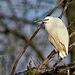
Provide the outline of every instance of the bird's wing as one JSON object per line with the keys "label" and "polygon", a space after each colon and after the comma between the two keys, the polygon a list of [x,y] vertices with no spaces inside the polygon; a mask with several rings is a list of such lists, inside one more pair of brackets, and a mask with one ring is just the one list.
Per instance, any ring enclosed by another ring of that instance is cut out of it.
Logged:
{"label": "bird's wing", "polygon": [[57,53],[58,50],[59,52],[59,54],[62,58],[66,56],[67,55],[69,54],[66,52],[65,44],[64,46],[64,44],[60,42],[60,40],[56,34],[52,35],[50,35],[48,36],[49,40],[54,47]]}
{"label": "bird's wing", "polygon": [[[65,25],[61,25],[60,25],[58,30],[57,28],[57,35],[59,39],[60,42],[63,46],[64,47],[66,48],[66,52],[68,53],[68,47],[69,39],[68,32]],[[63,24],[62,22],[61,24]]]}

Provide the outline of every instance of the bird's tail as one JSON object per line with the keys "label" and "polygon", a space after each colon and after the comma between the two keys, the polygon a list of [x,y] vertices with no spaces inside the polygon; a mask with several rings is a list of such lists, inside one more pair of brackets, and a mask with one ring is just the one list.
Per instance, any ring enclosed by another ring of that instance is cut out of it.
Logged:
{"label": "bird's tail", "polygon": [[63,58],[67,56],[69,54],[64,51],[62,49],[60,53],[59,51],[59,55],[62,59]]}

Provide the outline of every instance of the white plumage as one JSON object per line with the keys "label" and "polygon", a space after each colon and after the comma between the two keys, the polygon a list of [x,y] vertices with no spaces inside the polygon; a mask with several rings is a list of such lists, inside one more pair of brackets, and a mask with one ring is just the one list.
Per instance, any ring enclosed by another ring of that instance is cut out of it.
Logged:
{"label": "white plumage", "polygon": [[58,50],[59,52],[59,56],[62,58],[66,57],[68,54],[68,47],[69,41],[69,37],[67,29],[65,25],[62,21],[61,19],[52,17],[48,16],[50,17],[46,17],[44,21],[43,19],[42,22],[46,22],[45,27],[45,28],[48,33],[48,38],[50,42],[51,42],[54,47],[57,53]]}
{"label": "white plumage", "polygon": [[66,57],[68,54],[68,49],[69,41],[69,37],[67,29],[65,25],[61,19],[53,17],[47,16],[49,17],[47,17],[43,20],[39,20],[34,22],[46,22],[45,27],[45,28],[48,33],[48,38],[51,43],[54,47],[54,48],[56,51],[57,53],[59,50],[59,56],[62,58]]}

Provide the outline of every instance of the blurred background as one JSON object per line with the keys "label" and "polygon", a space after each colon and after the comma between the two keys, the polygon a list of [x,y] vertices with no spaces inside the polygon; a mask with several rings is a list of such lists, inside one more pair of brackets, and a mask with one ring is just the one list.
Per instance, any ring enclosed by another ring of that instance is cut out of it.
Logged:
{"label": "blurred background", "polygon": [[[34,23],[35,20],[44,19],[49,12],[62,0],[0,0],[0,75],[9,75],[11,72],[13,66],[17,58],[21,52],[24,48],[26,44],[30,38],[37,29],[37,27],[42,23]],[[32,61],[32,66],[35,67],[35,66],[32,60],[33,59],[37,65],[38,67],[53,49],[53,47],[48,40],[47,32],[45,31],[44,24],[43,26],[31,43],[29,47],[28,47],[26,51],[21,58],[17,66],[16,71],[17,72],[23,71],[26,70],[30,60]],[[62,19],[66,26],[68,26],[71,21],[75,18],[75,0],[73,0],[69,7],[67,11],[62,18]],[[60,66],[61,65],[65,63],[67,64],[73,61],[75,61],[75,46],[69,55],[60,62]],[[62,11],[65,4],[68,0],[64,0],[66,1],[50,16],[59,17]],[[56,53],[54,60],[52,61],[48,64],[49,68],[58,60],[57,54]],[[75,36],[72,37],[70,43],[74,42],[75,40]],[[74,23],[71,27],[74,31],[75,29],[75,24]],[[70,31],[69,31],[70,33],[72,32]]]}

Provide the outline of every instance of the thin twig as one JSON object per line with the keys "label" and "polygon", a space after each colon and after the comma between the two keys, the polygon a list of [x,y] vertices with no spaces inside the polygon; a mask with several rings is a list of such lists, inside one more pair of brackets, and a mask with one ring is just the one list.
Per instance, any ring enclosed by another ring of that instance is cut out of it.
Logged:
{"label": "thin twig", "polygon": [[32,60],[36,68],[37,68],[37,64],[35,62],[31,56],[31,58]]}
{"label": "thin twig", "polygon": [[69,29],[73,32],[74,30],[70,27]]}
{"label": "thin twig", "polygon": [[75,31],[73,30],[72,29],[70,26],[75,23],[75,19],[73,19],[73,21],[68,25],[67,29],[69,29],[73,32]]}
{"label": "thin twig", "polygon": [[32,61],[30,59],[29,64],[29,69],[33,68],[32,67],[32,63],[31,65]]}
{"label": "thin twig", "polygon": [[60,20],[67,9],[70,4],[71,1],[69,0],[65,5],[65,6],[60,16],[59,15]]}
{"label": "thin twig", "polygon": [[61,0],[59,4],[46,16],[50,16],[61,4],[64,0]]}
{"label": "thin twig", "polygon": [[74,46],[75,46],[75,42],[74,42],[68,47],[70,48]]}
{"label": "thin twig", "polygon": [[47,63],[52,57],[56,52],[54,49],[48,56],[44,62],[42,63],[44,64],[42,64],[37,68],[40,69],[46,65]]}
{"label": "thin twig", "polygon": [[[16,67],[22,55],[23,55],[27,48],[30,44],[33,39],[41,28],[43,26],[44,22],[43,21],[34,33],[28,42],[23,50],[18,57],[13,67],[11,74],[12,75],[14,74]],[[49,16],[59,7],[64,0],[61,0],[59,4],[47,15]]]}
{"label": "thin twig", "polygon": [[75,36],[75,31],[71,33],[69,37],[70,39],[74,34]]}
{"label": "thin twig", "polygon": [[70,75],[70,69],[71,68],[67,67],[67,75]]}
{"label": "thin twig", "polygon": [[41,64],[39,60],[37,60],[39,66]]}
{"label": "thin twig", "polygon": [[68,25],[67,30],[74,22],[75,24],[75,19]]}
{"label": "thin twig", "polygon": [[54,59],[55,55],[53,55],[52,58],[48,63],[49,63]]}

